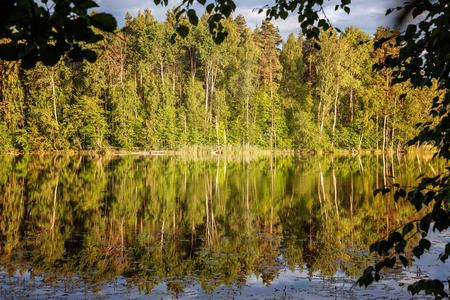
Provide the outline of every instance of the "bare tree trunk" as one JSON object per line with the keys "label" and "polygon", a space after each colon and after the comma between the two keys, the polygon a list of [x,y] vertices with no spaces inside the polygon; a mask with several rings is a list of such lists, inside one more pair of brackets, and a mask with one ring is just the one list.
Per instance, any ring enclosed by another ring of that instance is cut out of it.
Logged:
{"label": "bare tree trunk", "polygon": [[397,102],[397,98],[396,96],[394,100],[393,115],[391,123],[392,130],[391,131],[391,151],[393,151],[395,134],[395,128],[396,114]]}
{"label": "bare tree trunk", "polygon": [[350,123],[353,123],[354,114],[353,107],[353,88],[351,88],[350,91],[349,103],[350,119]]}
{"label": "bare tree trunk", "polygon": [[54,78],[54,71],[52,67],[51,72],[51,87],[52,91],[53,109],[54,117],[57,125],[59,124],[58,121],[57,113],[56,98],[56,90]]}
{"label": "bare tree trunk", "polygon": [[270,141],[272,151],[274,147],[274,124],[274,114],[273,95],[273,91],[272,80],[273,82],[272,73],[272,62],[270,59],[270,68],[269,77],[270,93],[271,111],[271,130]]}
{"label": "bare tree trunk", "polygon": [[377,113],[376,115],[376,149],[378,152],[379,148],[379,117]]}
{"label": "bare tree trunk", "polygon": [[164,88],[165,83],[164,76],[164,66],[162,58],[160,61],[160,73],[162,85]]}
{"label": "bare tree trunk", "polygon": [[392,152],[393,152],[395,133],[395,129],[393,125],[392,124],[391,135],[391,147],[390,147]]}
{"label": "bare tree trunk", "polygon": [[339,95],[339,90],[340,88],[338,84],[336,91],[335,99],[334,104],[334,115],[333,119],[332,134],[332,146],[334,146],[334,137],[337,120],[337,103]]}
{"label": "bare tree trunk", "polygon": [[317,114],[317,119],[320,133],[322,133],[323,127],[323,116],[321,119],[322,112],[321,114],[322,104],[322,99],[323,98],[319,97],[319,102]]}
{"label": "bare tree trunk", "polygon": [[205,81],[205,109],[208,116],[209,108],[209,104],[208,106],[209,98],[209,85],[210,69],[208,64],[206,68]]}
{"label": "bare tree trunk", "polygon": [[176,67],[174,67],[172,78],[172,91],[173,95],[175,95],[176,89]]}
{"label": "bare tree trunk", "polygon": [[59,177],[58,177],[54,188],[53,203],[53,208],[51,224],[51,229],[53,235],[56,220],[56,216],[57,198],[58,187],[59,181]]}
{"label": "bare tree trunk", "polygon": [[334,167],[333,165],[332,173],[333,179],[334,197],[335,206],[337,219],[339,220],[340,219],[339,214],[339,212],[337,200],[337,181],[335,173]]}
{"label": "bare tree trunk", "polygon": [[120,83],[123,88],[123,81],[124,65],[124,50],[122,46],[122,42],[120,48]]}
{"label": "bare tree trunk", "polygon": [[218,152],[220,148],[220,139],[219,130],[219,126],[218,121],[216,116],[215,120],[216,134],[217,144],[217,148]]}
{"label": "bare tree trunk", "polygon": [[249,98],[247,95],[246,100],[246,144],[248,148],[249,142]]}
{"label": "bare tree trunk", "polygon": [[195,79],[196,71],[195,54],[195,49],[192,48],[194,47],[189,47],[188,49],[190,65],[190,68],[191,78],[193,82]]}
{"label": "bare tree trunk", "polygon": [[386,142],[387,126],[387,116],[385,113],[383,123],[383,138],[382,151],[385,152],[386,148]]}
{"label": "bare tree trunk", "polygon": [[211,78],[210,95],[209,101],[210,105],[210,109],[209,116],[211,121],[212,119],[212,110],[214,98],[215,85],[217,76],[217,70],[214,69],[212,65],[211,67]]}

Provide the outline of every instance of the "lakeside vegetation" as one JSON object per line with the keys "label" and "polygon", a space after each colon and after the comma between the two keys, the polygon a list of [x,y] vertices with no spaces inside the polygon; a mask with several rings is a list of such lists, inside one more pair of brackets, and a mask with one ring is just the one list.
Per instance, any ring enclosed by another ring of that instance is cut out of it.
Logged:
{"label": "lakeside vegetation", "polygon": [[[373,65],[398,51],[392,31],[387,28],[378,28],[373,38],[357,28],[348,28],[341,35],[330,30],[320,34],[320,50],[315,47],[315,41],[291,35],[283,42],[278,29],[267,20],[254,30],[249,28],[242,16],[223,21],[229,36],[220,44],[214,43],[204,17],[197,26],[190,26],[186,20],[181,21],[191,28],[187,38],[173,37],[174,12],[169,12],[165,22],[156,21],[148,10],[134,17],[127,16],[124,28],[106,36],[106,40],[91,47],[101,51],[97,61],[75,63],[66,58],[50,68],[41,64],[30,70],[23,70],[18,62],[0,61],[0,151],[15,151],[136,149],[169,150],[192,149],[206,147],[260,149],[310,149],[314,150],[353,149],[401,150],[408,141],[418,134],[415,124],[428,119],[432,98],[438,94],[433,87],[414,88],[408,83],[392,85],[393,69],[372,70]],[[373,43],[388,37],[381,48],[374,49]]]}

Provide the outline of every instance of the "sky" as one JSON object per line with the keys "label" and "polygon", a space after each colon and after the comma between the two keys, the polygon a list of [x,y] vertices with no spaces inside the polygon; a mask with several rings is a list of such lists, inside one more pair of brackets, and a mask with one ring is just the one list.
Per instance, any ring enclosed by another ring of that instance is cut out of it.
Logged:
{"label": "sky", "polygon": [[[392,18],[385,16],[386,9],[394,5],[396,0],[353,0],[351,6],[351,14],[349,15],[342,11],[334,11],[336,0],[331,0],[324,8],[326,14],[333,26],[337,27],[342,30],[349,26],[357,26],[369,33],[373,34],[378,26],[392,25]],[[100,7],[97,11],[107,12],[113,14],[116,18],[120,26],[122,26],[125,14],[128,12],[135,16],[139,10],[150,9],[155,17],[160,20],[164,20],[167,9],[175,6],[178,0],[169,0],[169,7],[156,6],[152,0],[98,0]],[[253,10],[265,4],[271,4],[274,0],[235,0],[237,7],[235,15],[241,14],[245,16],[248,24],[253,28],[261,23],[264,17],[264,14],[259,14]],[[274,23],[278,26],[283,37],[287,37],[288,33],[299,33],[300,28],[295,15],[291,15],[285,20],[275,21]],[[197,13],[202,14],[201,10]]]}

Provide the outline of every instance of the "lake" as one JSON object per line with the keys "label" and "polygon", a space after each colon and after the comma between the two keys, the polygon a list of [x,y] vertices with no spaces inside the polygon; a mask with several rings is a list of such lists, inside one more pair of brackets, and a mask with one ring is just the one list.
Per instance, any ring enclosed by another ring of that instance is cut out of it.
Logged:
{"label": "lake", "polygon": [[450,266],[439,261],[432,254],[439,253],[450,239],[449,233],[432,234],[430,238],[437,242],[425,256],[405,269],[399,267],[385,273],[382,280],[366,289],[355,286],[355,282],[364,269],[375,258],[366,251],[370,244],[406,222],[418,217],[411,205],[402,201],[396,203],[390,194],[374,196],[374,190],[386,184],[398,183],[404,186],[413,186],[421,174],[432,175],[445,169],[444,162],[432,160],[432,155],[392,155],[341,156],[294,156],[186,159],[177,156],[165,157],[126,156],[114,157],[90,156],[0,156],[0,298],[18,297],[45,298],[155,298],[303,298],[308,299],[337,298],[349,299],[382,297],[389,298],[410,298],[406,285],[418,278],[429,276],[446,279],[450,271]]}

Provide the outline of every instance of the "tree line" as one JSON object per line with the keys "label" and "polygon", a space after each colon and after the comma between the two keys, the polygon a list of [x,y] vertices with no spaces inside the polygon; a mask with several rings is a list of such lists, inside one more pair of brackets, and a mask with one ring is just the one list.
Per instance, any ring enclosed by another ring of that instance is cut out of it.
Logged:
{"label": "tree line", "polygon": [[[432,98],[439,95],[435,88],[414,88],[408,83],[393,85],[392,80],[395,70],[387,67],[374,71],[373,65],[398,52],[394,30],[379,27],[373,37],[357,28],[351,27],[340,33],[330,30],[320,32],[320,41],[308,40],[292,34],[283,42],[278,28],[267,20],[255,29],[249,28],[244,17],[229,18],[222,22],[228,34],[223,43],[216,44],[208,31],[207,16],[202,17],[198,26],[191,26],[187,20],[182,20],[191,33],[184,38],[174,35],[175,12],[168,12],[166,22],[156,21],[147,9],[133,17],[127,15],[124,27],[113,34],[108,34],[105,40],[90,46],[99,56],[95,62],[75,62],[67,57],[51,67],[40,64],[29,70],[22,69],[18,62],[0,61],[0,150],[61,150],[65,149],[100,150],[112,147],[123,149],[177,149],[195,146],[212,146],[221,148],[228,146],[292,149],[313,149],[354,148],[392,150],[403,148],[405,143],[418,133],[415,124],[428,118]],[[373,48],[376,41],[382,41],[382,47]]]}

